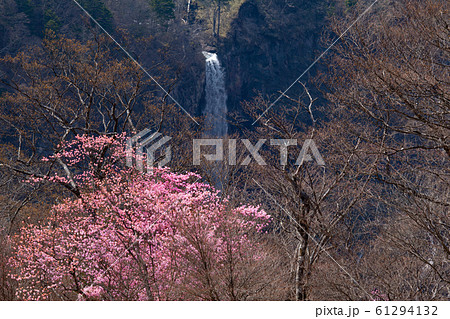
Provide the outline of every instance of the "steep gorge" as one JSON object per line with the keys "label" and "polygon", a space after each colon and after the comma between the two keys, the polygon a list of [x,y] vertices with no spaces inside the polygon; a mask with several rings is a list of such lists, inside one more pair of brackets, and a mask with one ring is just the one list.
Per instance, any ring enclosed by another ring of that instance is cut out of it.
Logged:
{"label": "steep gorge", "polygon": [[[115,29],[111,32],[153,75],[166,77],[170,91],[182,105],[195,115],[201,115],[206,106],[205,83],[206,76],[202,51],[217,52],[226,75],[225,81],[228,98],[227,103],[229,111],[239,111],[241,102],[252,98],[258,92],[264,95],[273,95],[289,86],[313,60],[320,48],[320,38],[327,17],[342,0],[304,0],[300,1],[284,0],[242,0],[222,1],[222,30],[220,38],[214,38],[211,29],[214,0],[204,0],[190,1],[189,12],[187,12],[187,1],[177,0],[150,2],[146,0],[88,0],[79,2],[96,11],[92,15],[107,25],[107,29]],[[13,54],[31,44],[39,44],[45,28],[51,28],[63,35],[85,41],[90,37],[88,25],[79,22],[84,13],[73,3],[60,3],[53,0],[42,1],[0,0],[0,8],[4,9],[0,16],[5,21],[0,21],[0,55]],[[173,3],[172,13],[163,20],[152,8],[151,3]],[[14,18],[16,25],[14,30],[1,27]],[[162,64],[165,74],[160,74],[152,67]],[[36,25],[38,20],[46,25]],[[151,43],[141,40],[146,39],[152,39]],[[22,5],[27,3],[26,11]],[[296,95],[295,88],[291,93]],[[89,20],[84,16],[83,21]]]}

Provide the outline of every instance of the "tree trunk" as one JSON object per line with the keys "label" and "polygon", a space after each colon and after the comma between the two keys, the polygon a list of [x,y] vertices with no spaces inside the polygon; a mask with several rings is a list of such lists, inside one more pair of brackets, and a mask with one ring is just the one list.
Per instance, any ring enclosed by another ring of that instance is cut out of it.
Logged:
{"label": "tree trunk", "polygon": [[221,0],[219,0],[218,3],[218,11],[217,28],[217,42],[219,42],[220,38],[220,29],[221,13]]}
{"label": "tree trunk", "polygon": [[297,247],[295,265],[296,275],[295,279],[296,301],[302,301],[307,300],[307,278],[306,255],[308,240],[307,227],[303,222],[302,225],[303,229],[299,226],[298,230],[301,236],[301,239]]}
{"label": "tree trunk", "polygon": [[216,19],[217,9],[214,9],[213,18],[213,37],[216,37]]}

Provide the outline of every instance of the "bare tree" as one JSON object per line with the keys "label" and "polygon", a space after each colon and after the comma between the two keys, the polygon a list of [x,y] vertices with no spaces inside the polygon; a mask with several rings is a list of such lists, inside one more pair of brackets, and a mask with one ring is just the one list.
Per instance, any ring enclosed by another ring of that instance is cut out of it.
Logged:
{"label": "bare tree", "polygon": [[[29,52],[23,52],[14,57],[5,57],[1,61],[5,67],[6,78],[4,82],[8,89],[0,101],[0,120],[2,124],[1,137],[12,145],[12,151],[2,158],[1,169],[16,173],[22,176],[48,177],[56,170],[62,170],[67,180],[60,184],[76,196],[81,195],[70,167],[60,159],[51,159],[44,166],[40,161],[42,157],[58,154],[64,143],[69,141],[76,135],[117,135],[125,132],[133,134],[146,127],[158,132],[167,128],[174,132],[173,136],[175,140],[188,137],[190,119],[179,115],[178,109],[166,102],[166,98],[156,86],[133,61],[116,52],[112,43],[105,38],[95,36],[85,44],[74,40],[56,37],[50,34],[45,40],[42,47],[32,47]],[[101,153],[91,158],[91,165],[97,166],[100,173],[108,149],[106,147]],[[173,80],[155,76],[158,82],[168,88],[174,87]],[[164,75],[166,70],[163,61],[155,65],[151,72],[159,70]]]}
{"label": "bare tree", "polygon": [[[291,291],[287,299],[306,300],[313,298],[310,281],[313,274],[321,270],[316,265],[319,259],[325,259],[330,263],[334,263],[334,251],[338,246],[335,241],[344,221],[363,208],[368,196],[368,187],[378,161],[378,156],[366,157],[361,155],[368,151],[360,139],[347,135],[346,124],[332,121],[318,126],[317,119],[318,113],[314,106],[314,100],[305,85],[303,93],[297,100],[285,95],[286,103],[281,107],[268,110],[259,121],[258,132],[252,136],[269,140],[276,139],[283,142],[277,148],[264,152],[264,158],[269,159],[265,165],[252,165],[258,173],[255,179],[256,187],[262,189],[261,196],[265,196],[267,202],[272,202],[270,211],[277,217],[274,230],[278,235],[279,240],[283,242],[291,265]],[[269,103],[260,97],[255,102],[246,104],[246,109],[255,118],[269,107]],[[326,162],[324,166],[314,161],[308,163],[306,155],[313,157],[314,153],[307,147],[312,139]],[[346,277],[350,286],[354,286],[361,299],[371,299],[367,290],[352,279],[344,269],[342,275]],[[283,147],[290,146],[292,151],[283,159]],[[303,155],[300,150],[303,142],[304,151]],[[299,147],[294,147],[298,141]]]}
{"label": "bare tree", "polygon": [[[392,2],[388,5],[379,7],[376,16],[364,18],[351,29],[337,46],[329,64],[331,71],[327,79],[328,97],[334,104],[334,115],[343,123],[359,123],[370,135],[361,130],[348,129],[348,133],[372,145],[372,149],[381,159],[376,169],[377,185],[370,189],[378,214],[385,217],[378,226],[380,233],[372,253],[365,251],[361,266],[370,267],[370,261],[364,262],[365,256],[380,257],[382,248],[392,250],[394,255],[405,255],[407,266],[401,262],[392,263],[388,273],[379,276],[380,285],[385,284],[386,293],[393,299],[448,299],[448,291],[443,287],[448,286],[450,271],[449,256],[449,173],[448,169],[449,159],[450,113],[449,86],[449,4],[445,1],[427,1],[405,0]],[[339,33],[354,17],[350,17],[345,21],[337,21],[335,32]],[[407,289],[399,284],[404,278],[416,278],[414,284],[410,282]],[[398,286],[394,289],[388,282]],[[384,262],[388,262],[388,257],[383,257]]]}

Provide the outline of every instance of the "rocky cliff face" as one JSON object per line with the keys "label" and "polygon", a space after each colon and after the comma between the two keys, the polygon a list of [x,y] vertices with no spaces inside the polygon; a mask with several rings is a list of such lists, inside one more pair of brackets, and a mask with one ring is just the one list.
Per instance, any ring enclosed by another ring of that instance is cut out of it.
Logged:
{"label": "rocky cliff face", "polygon": [[[219,54],[222,58],[225,67],[227,88],[229,95],[229,108],[237,111],[240,107],[240,101],[251,99],[255,95],[255,91],[270,95],[286,89],[313,61],[319,48],[319,41],[322,28],[325,22],[324,1],[263,1],[248,0],[240,8],[238,16],[233,22],[229,33],[219,50]],[[302,80],[307,81],[307,76]],[[291,93],[296,93],[294,89]]]}

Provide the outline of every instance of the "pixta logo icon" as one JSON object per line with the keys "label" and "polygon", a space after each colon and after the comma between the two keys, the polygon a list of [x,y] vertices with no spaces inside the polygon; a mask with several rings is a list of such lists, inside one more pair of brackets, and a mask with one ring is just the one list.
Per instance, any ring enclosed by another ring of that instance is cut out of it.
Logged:
{"label": "pixta logo icon", "polygon": [[[145,129],[127,140],[126,147],[126,163],[128,167],[133,167],[133,159],[136,159],[136,169],[141,172],[144,171],[144,163],[146,158],[146,164],[147,170],[155,165],[155,161],[161,167],[165,166],[170,162],[172,157],[171,146],[165,144],[172,139],[171,137],[162,135],[161,133],[155,132],[152,133],[149,129]],[[155,156],[159,154],[158,158]]]}

